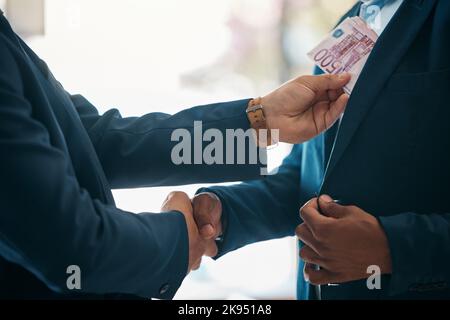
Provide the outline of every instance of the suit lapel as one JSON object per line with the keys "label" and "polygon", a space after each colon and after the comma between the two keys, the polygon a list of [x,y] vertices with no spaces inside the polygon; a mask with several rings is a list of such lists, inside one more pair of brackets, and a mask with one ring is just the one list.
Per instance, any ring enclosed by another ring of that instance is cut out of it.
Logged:
{"label": "suit lapel", "polygon": [[380,37],[375,46],[356,84],[350,99],[345,113],[340,124],[328,164],[326,169],[324,181],[328,178],[346,149],[368,111],[375,103],[377,98],[383,87],[395,69],[410,46],[431,12],[436,0],[405,0],[399,10]]}
{"label": "suit lapel", "polygon": [[[324,162],[323,166],[326,167],[327,162],[329,161],[332,149],[336,136],[338,128],[340,124],[338,120],[331,128],[324,133],[324,150],[323,148],[324,157],[323,155]],[[358,16],[360,11],[361,6],[361,2],[359,0],[339,21],[335,27],[336,27],[347,18],[352,17]],[[320,68],[316,66],[315,74],[322,74],[324,73]]]}

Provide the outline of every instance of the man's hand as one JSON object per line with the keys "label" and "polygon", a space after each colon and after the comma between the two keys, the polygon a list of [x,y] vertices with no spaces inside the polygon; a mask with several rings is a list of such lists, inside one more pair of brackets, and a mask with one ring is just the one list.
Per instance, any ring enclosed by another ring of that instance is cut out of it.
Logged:
{"label": "man's hand", "polygon": [[[196,195],[192,200],[193,207],[194,211],[194,218],[196,222],[201,236],[207,241],[212,241],[215,247],[215,242],[216,238],[222,235],[222,225],[221,221],[222,209],[221,201],[219,199],[214,193],[201,193]],[[217,253],[217,247],[215,254],[210,256],[215,256]]]}
{"label": "man's hand", "polygon": [[220,219],[222,209],[220,201],[214,194],[208,193],[203,193],[195,196],[192,201],[185,192],[171,192],[166,199],[161,209],[162,212],[173,211],[179,211],[184,215],[187,227],[189,240],[189,262],[188,273],[199,268],[201,263],[202,257],[204,255],[212,257],[216,256],[218,251],[215,239],[221,234],[222,230]]}
{"label": "man's hand", "polygon": [[199,193],[192,200],[194,212],[194,217],[201,236],[205,243],[206,248],[205,255],[211,257],[215,257],[218,252],[216,241],[217,238],[222,235],[222,224],[221,220],[222,212],[222,207],[221,202],[217,196],[213,193]]}
{"label": "man's hand", "polygon": [[188,234],[189,242],[189,264],[187,272],[198,269],[201,263],[201,259],[206,250],[205,246],[205,242],[198,232],[198,229],[193,217],[193,210],[191,201],[187,194],[183,192],[176,191],[170,193],[167,197],[161,208],[161,212],[175,211],[179,211],[184,215],[186,222]]}
{"label": "man's hand", "polygon": [[[305,245],[300,251],[300,257],[306,262],[304,272],[305,279],[316,285],[345,282],[367,278],[367,268],[371,265],[379,266],[382,274],[392,273],[391,258],[387,238],[376,218],[355,206],[343,206],[336,203],[328,196],[324,195],[319,198],[313,198],[300,209],[300,215],[304,222],[297,227],[296,234]],[[315,267],[320,265],[320,271]]]}
{"label": "man's hand", "polygon": [[350,81],[351,77],[348,73],[339,75],[303,76],[288,82],[276,90],[262,98],[261,103],[264,108],[267,126],[268,130],[275,129],[279,129],[279,138],[281,142],[296,143],[300,143],[308,140],[312,138],[331,127],[343,112],[348,101],[348,95],[344,93],[342,88]]}

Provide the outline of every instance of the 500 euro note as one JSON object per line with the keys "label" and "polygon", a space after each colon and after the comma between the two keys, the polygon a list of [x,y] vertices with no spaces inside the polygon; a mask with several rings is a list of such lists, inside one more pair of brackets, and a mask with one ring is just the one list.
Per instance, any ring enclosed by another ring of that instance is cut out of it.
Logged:
{"label": "500 euro note", "polygon": [[352,78],[348,84],[344,87],[344,91],[350,95],[362,70],[375,44],[378,39],[378,35],[359,17],[353,17],[345,20],[330,33],[328,37],[321,42],[318,46],[308,53],[308,55],[320,69],[329,74],[333,74],[348,73],[352,74]]}

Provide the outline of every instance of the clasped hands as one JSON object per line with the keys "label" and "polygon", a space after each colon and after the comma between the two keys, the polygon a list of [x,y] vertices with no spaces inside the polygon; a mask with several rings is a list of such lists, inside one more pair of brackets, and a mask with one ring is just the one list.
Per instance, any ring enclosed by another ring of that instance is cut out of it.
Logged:
{"label": "clasped hands", "polygon": [[200,267],[201,261],[203,256],[213,257],[217,255],[218,251],[216,240],[222,233],[222,225],[221,221],[222,209],[221,202],[214,193],[201,193],[197,195],[191,200],[187,194],[179,191],[175,191],[170,193],[163,204],[161,212],[176,211],[181,212],[185,218],[187,227],[189,242],[189,260],[187,273]]}

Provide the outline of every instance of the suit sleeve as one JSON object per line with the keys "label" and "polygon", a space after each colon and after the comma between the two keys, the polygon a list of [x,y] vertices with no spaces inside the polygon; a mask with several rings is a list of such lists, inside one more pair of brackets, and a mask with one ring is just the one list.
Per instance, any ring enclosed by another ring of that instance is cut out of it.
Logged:
{"label": "suit sleeve", "polygon": [[394,295],[401,294],[411,290],[423,290],[438,289],[431,286],[450,285],[450,214],[432,214],[426,215],[414,213],[405,213],[391,216],[382,216],[378,218],[387,236],[391,252],[392,266],[392,274],[390,280],[389,294]]}
{"label": "suit sleeve", "polygon": [[301,202],[300,191],[300,168],[302,149],[302,145],[296,145],[281,166],[276,174],[267,176],[262,180],[257,180],[230,186],[219,186],[199,189],[196,193],[205,192],[213,192],[219,197],[222,203],[223,210],[222,214],[224,227],[223,239],[218,243],[219,251],[217,258],[231,251],[251,243],[294,235],[296,226],[302,222],[299,216],[299,207]]}
{"label": "suit sleeve", "polygon": [[[25,84],[19,66],[6,46],[6,42],[0,36],[0,152],[1,156],[0,177],[0,254],[7,260],[22,266],[35,275],[51,289],[58,292],[67,292],[67,268],[73,264],[81,268],[81,291],[88,293],[125,293],[148,297],[171,298],[186,274],[188,261],[188,237],[184,218],[181,213],[154,214],[150,213],[134,214],[117,209],[92,198],[87,191],[79,186],[67,155],[54,147],[46,127],[34,117],[34,107],[24,98]],[[162,286],[170,288],[160,295]]]}
{"label": "suit sleeve", "polygon": [[[194,121],[202,121],[202,132],[212,129],[218,130],[224,138],[228,129],[236,130],[238,129],[247,130],[250,126],[245,110],[248,104],[248,99],[195,107],[187,109],[173,115],[158,112],[150,113],[140,117],[122,117],[117,109],[112,109],[100,115],[94,105],[80,95],[71,95],[65,92],[61,84],[56,83],[72,101],[91,140],[112,188],[128,188],[192,184],[193,183],[211,183],[257,179],[261,177],[261,170],[267,163],[265,149],[258,149],[256,155],[256,161],[246,161],[244,165],[238,162],[239,152],[235,142],[233,161],[224,159],[223,163],[207,164],[203,161],[199,164],[194,164]],[[172,149],[179,143],[176,138],[172,142],[172,133],[177,129],[184,129],[191,136],[191,164],[175,164],[172,160]],[[47,66],[22,40],[21,44],[41,69],[52,81],[56,81]],[[225,139],[221,142],[212,138],[211,141],[200,141],[203,147],[214,141],[216,145],[221,145],[224,155],[227,146]],[[251,148],[247,147],[243,150],[245,159],[250,159]],[[251,136],[247,145],[255,142]]]}
{"label": "suit sleeve", "polygon": [[[122,118],[119,112],[113,109],[100,116],[94,106],[80,95],[76,95],[71,98],[90,137],[112,187],[119,188],[176,185],[196,183],[210,183],[256,179],[260,177],[260,169],[265,163],[265,151],[258,152],[257,161],[253,163],[238,164],[237,157],[238,153],[235,145],[234,159],[230,162],[222,157],[224,163],[207,164],[201,159],[201,163],[195,163],[194,155],[195,147],[194,121],[201,121],[201,130],[197,122],[197,132],[205,132],[209,129],[218,130],[224,139],[220,143],[224,155],[227,147],[225,139],[227,129],[249,129],[249,124],[245,111],[249,99],[190,108],[173,115],[162,113],[152,113],[139,117]],[[190,137],[189,145],[191,150],[190,163],[176,164],[172,158],[172,150],[181,141],[171,135],[178,129],[185,131]],[[250,147],[244,149],[246,159],[249,159]],[[200,141],[204,148],[210,142]],[[255,144],[251,136],[249,143]]]}

